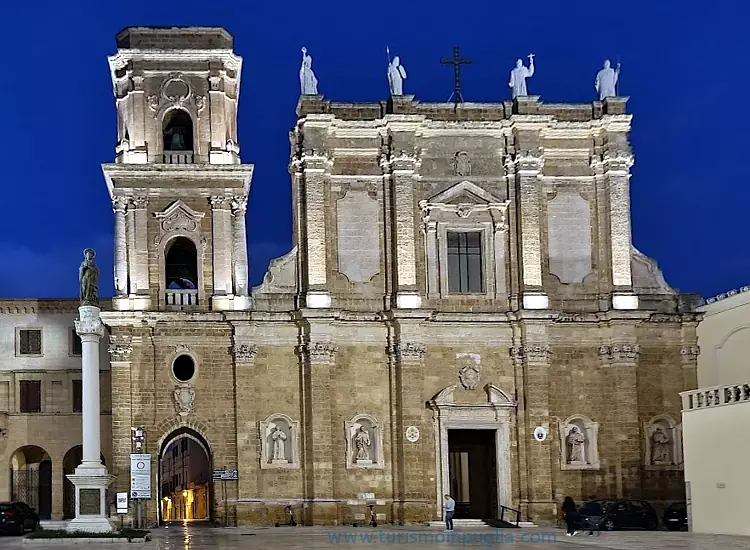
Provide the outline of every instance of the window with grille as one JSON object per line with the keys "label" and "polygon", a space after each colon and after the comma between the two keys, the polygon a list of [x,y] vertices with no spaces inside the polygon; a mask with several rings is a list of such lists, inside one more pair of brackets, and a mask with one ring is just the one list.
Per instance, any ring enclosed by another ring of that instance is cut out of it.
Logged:
{"label": "window with grille", "polygon": [[82,380],[72,380],[73,412],[78,413],[82,412]]}
{"label": "window with grille", "polygon": [[22,329],[18,331],[19,345],[19,354],[24,355],[42,355],[42,345],[41,338],[42,334],[40,329]]}
{"label": "window with grille", "polygon": [[71,328],[71,354],[77,356],[82,355],[82,342],[80,337],[76,332],[75,328]]}
{"label": "window with grille", "polygon": [[448,232],[447,237],[448,273],[448,289],[450,293],[484,293],[482,246],[481,232]]}
{"label": "window with grille", "polygon": [[22,380],[20,383],[20,413],[36,413],[41,412],[41,381],[37,380]]}

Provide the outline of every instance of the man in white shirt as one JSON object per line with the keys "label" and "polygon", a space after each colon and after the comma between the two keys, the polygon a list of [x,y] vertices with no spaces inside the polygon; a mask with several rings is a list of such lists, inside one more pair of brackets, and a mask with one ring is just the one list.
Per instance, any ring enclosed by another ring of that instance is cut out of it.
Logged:
{"label": "man in white shirt", "polygon": [[444,500],[445,519],[446,527],[447,531],[454,531],[453,521],[453,517],[455,512],[455,502],[448,493],[444,495],[445,501]]}

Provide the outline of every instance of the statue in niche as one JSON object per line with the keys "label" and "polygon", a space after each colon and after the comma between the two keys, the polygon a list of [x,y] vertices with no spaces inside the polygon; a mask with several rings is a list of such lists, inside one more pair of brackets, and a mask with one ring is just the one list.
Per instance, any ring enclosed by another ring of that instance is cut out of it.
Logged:
{"label": "statue in niche", "polygon": [[405,68],[401,65],[399,56],[395,56],[391,62],[389,63],[387,73],[391,96],[399,96],[403,95],[403,82],[406,78],[406,73]]}
{"label": "statue in niche", "polygon": [[287,440],[287,436],[278,426],[274,426],[274,430],[271,434],[271,438],[273,442],[273,451],[272,458],[273,462],[287,462],[285,447],[285,441]]}
{"label": "statue in niche", "polygon": [[179,126],[175,126],[165,130],[164,137],[165,149],[171,151],[183,151],[187,149],[185,136],[186,132],[185,128]]}
{"label": "statue in niche", "polygon": [[318,95],[318,81],[312,69],[312,57],[308,55],[306,47],[302,47],[301,50],[303,57],[299,75],[302,95]]}
{"label": "statue in niche", "polygon": [[605,60],[603,67],[597,74],[595,81],[595,88],[599,95],[600,100],[603,100],[608,97],[614,97],[617,95],[616,90],[616,86],[618,81],[620,70],[620,64],[619,62],[616,69],[611,69],[611,64],[609,60]]}
{"label": "statue in niche", "polygon": [[651,436],[652,450],[652,462],[655,464],[667,464],[671,463],[671,456],[670,448],[671,440],[665,429],[661,426],[657,426]]}
{"label": "statue in niche", "polygon": [[98,286],[99,278],[99,272],[98,268],[94,262],[95,250],[88,248],[84,250],[84,259],[79,268],[79,284],[80,306],[99,306]]}
{"label": "statue in niche", "polygon": [[360,426],[360,427],[354,438],[355,445],[357,449],[356,458],[357,461],[368,461],[370,460],[368,448],[371,444],[371,440],[369,434],[364,426]]}
{"label": "statue in niche", "polygon": [[530,64],[528,68],[524,66],[522,59],[517,59],[516,66],[511,72],[509,86],[512,90],[512,97],[515,98],[528,95],[526,84],[526,79],[532,77],[535,71],[534,64],[534,54],[529,54],[528,59],[529,57]]}
{"label": "statue in niche", "polygon": [[584,435],[579,427],[574,425],[571,429],[566,439],[568,450],[568,459],[569,463],[580,463],[585,462],[584,453],[585,436]]}

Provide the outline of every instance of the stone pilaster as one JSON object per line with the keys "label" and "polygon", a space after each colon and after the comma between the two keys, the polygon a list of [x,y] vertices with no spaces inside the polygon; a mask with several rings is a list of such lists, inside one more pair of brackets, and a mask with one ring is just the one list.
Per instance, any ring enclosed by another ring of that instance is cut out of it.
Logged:
{"label": "stone pilaster", "polygon": [[538,178],[545,162],[541,151],[534,152],[527,151],[516,155],[514,160],[506,164],[506,169],[515,174],[518,192],[518,215],[520,219],[521,277],[522,302],[524,309],[546,309],[548,305],[548,296],[543,292],[542,267],[541,218],[541,186]]}
{"label": "stone pilaster", "polygon": [[132,236],[132,246],[128,249],[133,252],[130,255],[130,267],[131,271],[130,284],[130,294],[148,294],[149,287],[148,270],[148,253],[149,249],[147,235],[147,209],[148,201],[147,197],[136,197],[132,199],[129,209],[131,212]]}
{"label": "stone pilaster", "polygon": [[[428,463],[434,443],[429,436],[432,427],[425,423],[423,395],[413,389],[424,387],[427,347],[420,339],[420,319],[397,319],[398,329],[391,333],[388,351],[391,384],[390,393],[393,413],[391,417],[392,449],[391,455],[393,478],[393,505],[392,512],[393,522],[399,524],[420,522],[430,520],[435,511],[430,506],[435,499],[434,490],[434,481],[430,481],[428,473],[434,471],[434,463]],[[420,434],[416,441],[406,440],[406,430],[415,426]]]}
{"label": "stone pilaster", "polygon": [[225,92],[221,89],[222,75],[217,71],[209,76],[209,99],[211,116],[210,121],[211,136],[210,145],[211,154],[217,154],[221,156],[226,145],[226,138],[227,134],[226,130],[225,113]]}
{"label": "stone pilaster", "polygon": [[126,219],[127,199],[123,197],[114,197],[112,200],[115,217],[115,232],[114,269],[114,283],[117,297],[123,297],[127,295],[128,291],[127,239],[126,230]]}
{"label": "stone pilaster", "polygon": [[248,295],[248,262],[246,232],[246,219],[247,197],[237,197],[232,202],[233,226],[232,236],[233,240],[234,260],[234,273],[235,295],[244,297]]}
{"label": "stone pilaster", "polygon": [[609,204],[611,261],[613,290],[613,309],[638,309],[638,298],[633,294],[631,266],[631,240],[629,172],[630,168],[633,164],[633,157],[629,153],[621,152],[605,151],[601,168],[606,179],[609,183]]}
{"label": "stone pilaster", "polygon": [[233,233],[231,225],[232,220],[231,211],[231,198],[222,196],[210,197],[212,217],[212,232],[213,294],[214,298],[232,294],[232,249],[228,246]]}
{"label": "stone pilaster", "polygon": [[335,367],[336,353],[339,349],[330,340],[330,335],[324,333],[325,328],[311,323],[311,329],[306,340],[299,347],[299,353],[303,375],[303,421],[305,428],[302,439],[302,452],[304,464],[304,497],[312,501],[305,511],[304,523],[308,525],[331,525],[337,521],[338,513],[334,491],[333,468],[334,459],[332,443],[337,434],[333,434],[331,404],[332,400],[331,375]]}
{"label": "stone pilaster", "polygon": [[117,476],[112,491],[117,492],[130,492],[130,466],[129,455],[131,451],[132,402],[131,391],[132,384],[131,369],[131,360],[134,346],[138,346],[142,338],[118,333],[118,329],[113,327],[109,346],[112,407],[112,453],[113,457],[112,472]]}
{"label": "stone pilaster", "polygon": [[306,293],[306,306],[312,308],[328,308],[331,304],[330,295],[326,287],[327,283],[327,250],[325,197],[326,175],[330,164],[327,156],[323,152],[310,151],[302,153],[298,168],[302,172],[297,174],[303,186],[305,200],[304,213],[304,224],[306,235],[304,257],[306,261],[307,284]]}
{"label": "stone pilaster", "polygon": [[[552,355],[552,351],[548,343],[548,328],[544,321],[522,320],[521,324],[513,327],[514,337],[514,344],[509,351],[513,362],[518,400],[517,414],[519,462],[520,507],[523,516],[536,521],[554,522],[557,517],[556,503],[554,498],[552,472],[557,450],[554,443],[553,430],[557,428],[550,416],[550,388],[549,369]],[[544,427],[548,434],[545,441],[535,441],[532,434],[537,426]]]}
{"label": "stone pilaster", "polygon": [[382,168],[391,175],[393,208],[394,214],[394,227],[392,233],[395,244],[395,257],[396,307],[407,309],[420,308],[421,300],[417,286],[415,246],[415,209],[414,186],[422,161],[415,155],[408,155],[402,151],[399,155],[381,161]]}

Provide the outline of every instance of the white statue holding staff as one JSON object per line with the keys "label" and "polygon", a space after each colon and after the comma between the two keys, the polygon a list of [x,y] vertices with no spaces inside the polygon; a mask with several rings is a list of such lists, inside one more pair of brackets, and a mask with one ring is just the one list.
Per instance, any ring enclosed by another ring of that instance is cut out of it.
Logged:
{"label": "white statue holding staff", "polygon": [[597,73],[595,81],[595,88],[599,95],[599,99],[603,100],[608,97],[617,97],[616,87],[618,82],[620,70],[620,63],[618,62],[616,69],[612,69],[610,62],[608,59],[604,61],[604,67]]}
{"label": "white statue holding staff", "polygon": [[532,77],[534,73],[534,54],[528,54],[529,63],[529,67],[524,67],[522,59],[517,59],[516,66],[511,72],[509,86],[512,90],[512,97],[514,98],[527,95],[526,79]]}
{"label": "white statue holding staff", "polygon": [[312,58],[309,54],[308,56],[306,47],[302,47],[301,49],[303,57],[299,75],[302,95],[318,95],[318,81],[312,69]]}
{"label": "white statue holding staff", "polygon": [[391,96],[399,96],[403,95],[403,82],[407,77],[405,69],[400,63],[400,59],[397,55],[391,61],[389,47],[387,51],[389,62],[387,74]]}

